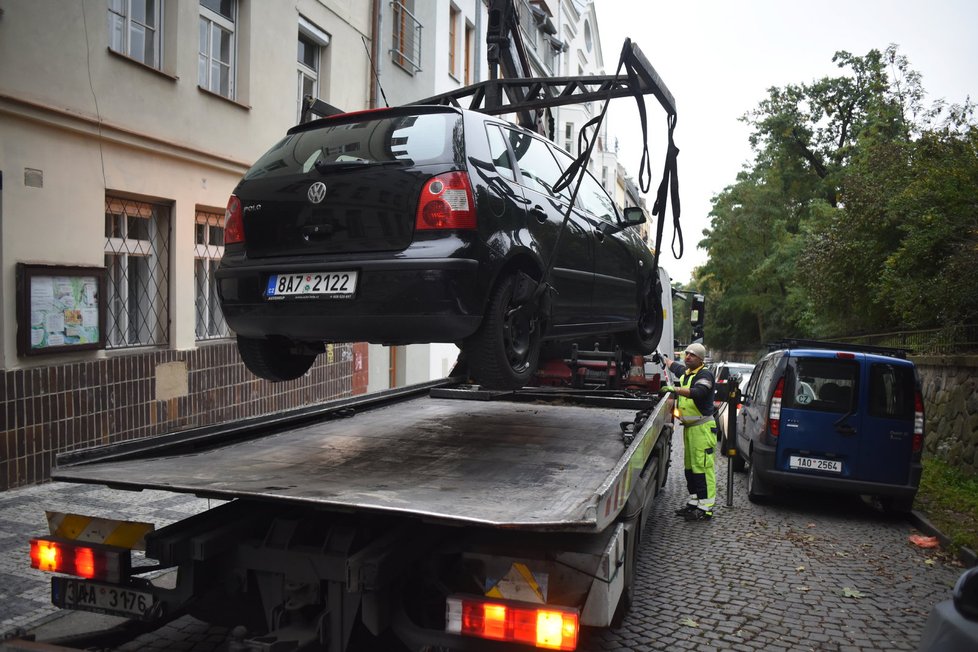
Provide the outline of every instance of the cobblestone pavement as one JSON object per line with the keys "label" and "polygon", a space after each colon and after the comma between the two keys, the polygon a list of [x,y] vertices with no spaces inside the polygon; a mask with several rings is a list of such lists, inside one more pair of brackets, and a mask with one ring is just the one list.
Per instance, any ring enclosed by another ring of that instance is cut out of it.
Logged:
{"label": "cobblestone pavement", "polygon": [[[907,539],[915,531],[905,520],[888,517],[858,499],[795,494],[759,507],[746,501],[744,474],[735,474],[734,505],[726,507],[726,459],[718,458],[718,505],[714,521],[686,523],[672,512],[684,499],[681,447],[675,447],[666,493],[658,500],[643,534],[633,608],[620,628],[585,632],[578,648],[583,651],[630,650],[839,651],[915,650],[931,605],[947,598],[962,569],[948,554],[916,548]],[[208,500],[156,491],[128,492],[84,485],[53,483],[0,493],[0,635],[19,627],[31,630],[63,614],[49,604],[49,577],[28,567],[28,538],[46,531],[44,509],[151,521],[161,526],[209,507]],[[119,650],[181,650],[201,652],[224,649],[228,631],[185,617],[121,646]]]}

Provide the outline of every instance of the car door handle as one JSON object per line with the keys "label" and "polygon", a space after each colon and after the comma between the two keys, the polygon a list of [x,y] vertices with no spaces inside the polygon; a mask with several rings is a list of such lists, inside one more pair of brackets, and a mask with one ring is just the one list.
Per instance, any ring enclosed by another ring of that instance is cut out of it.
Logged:
{"label": "car door handle", "polygon": [[547,213],[541,205],[535,205],[530,211],[531,215],[536,218],[537,222],[543,223],[547,221],[548,217]]}
{"label": "car door handle", "polygon": [[854,427],[847,425],[836,425],[835,430],[840,434],[847,436],[855,435],[857,431]]}

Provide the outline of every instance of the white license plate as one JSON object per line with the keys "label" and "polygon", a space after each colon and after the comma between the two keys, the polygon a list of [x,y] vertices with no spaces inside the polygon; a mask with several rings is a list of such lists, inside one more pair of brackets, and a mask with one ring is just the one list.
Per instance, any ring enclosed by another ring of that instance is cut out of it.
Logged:
{"label": "white license plate", "polygon": [[807,457],[795,456],[789,456],[789,467],[792,469],[799,469],[823,471],[838,473],[842,473],[842,465],[841,461]]}
{"label": "white license plate", "polygon": [[306,296],[310,297],[353,298],[357,285],[358,275],[357,271],[339,271],[337,272],[327,272],[280,274],[270,276],[266,290],[266,297],[271,299]]}
{"label": "white license plate", "polygon": [[52,601],[55,605],[68,609],[79,610],[130,617],[147,618],[156,600],[152,594],[123,587],[95,582],[58,577],[53,577],[52,582]]}

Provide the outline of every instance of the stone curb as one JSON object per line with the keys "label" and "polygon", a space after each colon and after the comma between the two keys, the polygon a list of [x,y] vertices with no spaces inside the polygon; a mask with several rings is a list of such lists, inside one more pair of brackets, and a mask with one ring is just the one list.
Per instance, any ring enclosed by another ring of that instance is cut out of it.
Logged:
{"label": "stone curb", "polygon": [[[953,544],[950,538],[942,532],[921,512],[914,510],[907,515],[909,521],[919,530],[932,536],[936,536],[944,547],[951,548]],[[970,567],[978,565],[978,553],[966,547],[962,546],[957,551],[957,557],[965,566]]]}

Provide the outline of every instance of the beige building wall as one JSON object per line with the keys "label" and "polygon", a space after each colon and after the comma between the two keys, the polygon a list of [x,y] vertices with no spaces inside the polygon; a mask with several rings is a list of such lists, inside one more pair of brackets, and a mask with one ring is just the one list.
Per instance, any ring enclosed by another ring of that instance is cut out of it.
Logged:
{"label": "beige building wall", "polygon": [[[361,37],[371,38],[371,3],[357,0],[240,1],[236,25],[236,90],[233,101],[198,87],[199,3],[189,0],[164,0],[162,65],[159,71],[109,50],[108,0],[7,0],[0,18],[0,170],[3,174],[0,273],[2,337],[0,367],[7,369],[50,363],[50,359],[17,358],[15,336],[15,263],[22,262],[102,266],[105,241],[104,202],[106,192],[171,205],[169,348],[185,349],[195,347],[194,254],[195,211],[201,207],[222,212],[236,183],[247,167],[297,120],[297,37],[300,14],[330,37],[320,59],[320,98],[349,110],[367,107],[370,69]],[[102,356],[104,352],[68,354],[81,359]]]}

